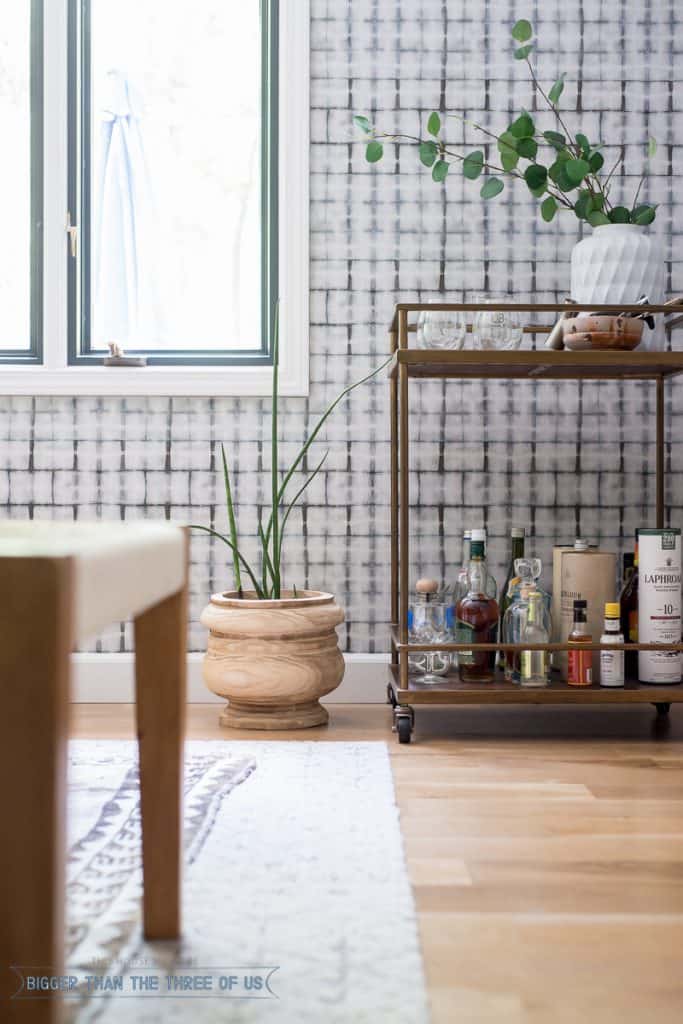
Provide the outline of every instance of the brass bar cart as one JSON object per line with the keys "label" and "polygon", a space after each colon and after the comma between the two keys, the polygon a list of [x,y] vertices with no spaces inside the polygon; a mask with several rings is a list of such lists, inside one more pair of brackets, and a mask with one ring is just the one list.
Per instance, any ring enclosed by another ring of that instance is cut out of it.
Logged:
{"label": "brass bar cart", "polygon": [[[683,702],[683,684],[667,685],[640,684],[637,680],[627,680],[625,687],[575,686],[553,679],[546,688],[527,689],[505,680],[502,673],[489,683],[464,683],[454,671],[437,684],[420,682],[419,678],[408,675],[408,655],[417,652],[456,652],[460,650],[568,650],[569,644],[518,645],[457,643],[427,644],[408,643],[410,516],[410,440],[409,423],[410,381],[429,379],[498,379],[535,381],[653,381],[656,396],[656,526],[663,529],[665,508],[665,380],[683,373],[683,352],[659,351],[521,349],[517,350],[462,350],[420,349],[410,346],[409,337],[416,332],[415,315],[426,310],[474,313],[480,310],[525,313],[534,318],[541,314],[552,314],[545,325],[529,322],[523,329],[526,334],[547,336],[559,315],[567,311],[567,304],[499,303],[471,303],[401,303],[396,305],[389,332],[393,357],[389,367],[391,434],[391,658],[387,696],[394,713],[394,727],[400,743],[410,742],[415,722],[415,704],[593,704],[652,703],[660,714],[667,714],[672,702]],[[620,311],[671,315],[676,307],[650,304],[619,307]],[[612,313],[615,307],[574,304],[571,310]],[[622,649],[661,650],[661,644],[628,644]],[[667,334],[683,322],[680,312],[667,322]],[[683,643],[667,645],[669,651],[683,651]],[[599,652],[604,645],[594,643],[583,648]],[[612,652],[621,648],[610,644]]]}

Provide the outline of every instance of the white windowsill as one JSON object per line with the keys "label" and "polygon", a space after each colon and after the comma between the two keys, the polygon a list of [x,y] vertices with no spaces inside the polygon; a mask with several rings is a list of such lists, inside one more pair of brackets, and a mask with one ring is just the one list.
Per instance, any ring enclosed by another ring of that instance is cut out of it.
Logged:
{"label": "white windowsill", "polygon": [[[272,393],[272,367],[203,366],[143,367],[133,368],[111,367],[68,367],[53,369],[41,366],[22,367],[6,365],[0,367],[0,395],[69,396],[89,395],[120,396],[132,395],[167,396],[267,396]],[[279,377],[279,394],[285,396],[306,396],[308,392],[308,352],[302,349],[296,366],[281,367]]]}

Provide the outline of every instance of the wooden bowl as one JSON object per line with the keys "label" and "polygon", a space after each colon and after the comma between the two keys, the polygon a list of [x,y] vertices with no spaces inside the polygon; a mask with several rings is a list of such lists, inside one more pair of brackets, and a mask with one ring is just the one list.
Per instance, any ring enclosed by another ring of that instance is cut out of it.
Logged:
{"label": "wooden bowl", "polygon": [[570,350],[584,350],[589,349],[602,350],[609,349],[631,351],[639,346],[642,336],[644,320],[618,315],[581,313],[575,317],[569,317],[563,321],[563,345]]}

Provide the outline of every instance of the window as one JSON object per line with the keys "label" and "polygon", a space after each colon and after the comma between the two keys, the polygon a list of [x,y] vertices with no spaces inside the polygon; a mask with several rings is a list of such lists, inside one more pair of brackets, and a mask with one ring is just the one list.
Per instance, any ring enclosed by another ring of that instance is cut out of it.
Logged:
{"label": "window", "polygon": [[21,362],[38,362],[41,350],[42,161],[42,12],[40,2],[15,1],[4,5],[0,22],[0,122],[3,134],[3,159],[2,220],[4,241],[0,249],[0,359]]}
{"label": "window", "polygon": [[[34,272],[24,274],[24,290],[33,284],[32,334],[25,330],[20,342],[35,365],[0,368],[0,390],[26,393],[267,394],[269,390],[274,312],[279,298],[282,392],[305,395],[308,385],[308,70],[308,0],[83,0],[35,0],[33,17],[29,19],[20,0],[14,0],[12,24],[3,28],[14,66],[16,146],[23,145],[24,162],[16,171],[17,194],[25,191],[12,216],[25,219],[23,247],[30,246]],[[20,309],[17,256],[0,264],[0,286],[12,294],[12,324],[28,314]],[[111,341],[148,361],[143,368],[104,367]],[[5,345],[9,318],[0,333],[0,361],[19,364],[18,345]],[[44,257],[41,261],[39,200],[45,195]],[[41,81],[40,11],[44,12],[44,87]],[[33,59],[19,58],[30,34]],[[45,133],[43,166],[37,144]],[[40,308],[45,324],[41,358]],[[35,184],[30,195],[29,154]]]}

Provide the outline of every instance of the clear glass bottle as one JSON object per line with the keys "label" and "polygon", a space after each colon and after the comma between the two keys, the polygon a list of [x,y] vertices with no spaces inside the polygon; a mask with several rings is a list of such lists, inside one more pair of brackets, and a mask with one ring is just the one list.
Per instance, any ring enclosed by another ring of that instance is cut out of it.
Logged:
{"label": "clear glass bottle", "polygon": [[[497,601],[487,595],[486,590],[488,575],[485,550],[486,534],[484,530],[472,530],[471,549],[468,576],[468,592],[458,603],[456,609],[456,637],[458,642],[495,643],[498,631],[499,611]],[[459,669],[462,680],[468,682],[486,682],[494,680],[495,651],[459,651]]]}
{"label": "clear glass bottle", "polygon": [[[522,634],[527,621],[528,601],[531,592],[538,592],[541,597],[542,626],[551,636],[550,596],[537,585],[542,572],[542,561],[537,558],[522,558],[515,560],[515,569],[517,576],[512,578],[508,589],[509,599],[508,607],[503,617],[501,635],[502,641],[517,644],[522,642]],[[519,683],[521,676],[521,651],[507,651],[504,662],[505,676],[508,681]]]}
{"label": "clear glass bottle", "polygon": [[[536,644],[549,643],[549,632],[545,624],[545,613],[543,595],[535,589],[528,593],[526,622],[523,628],[521,642],[527,642]],[[525,687],[543,687],[548,685],[549,663],[548,651],[526,650],[521,652],[520,667],[520,686]]]}
{"label": "clear glass bottle", "polygon": [[582,645],[592,643],[592,637],[588,631],[587,622],[587,600],[574,600],[573,605],[573,626],[568,638],[570,646],[568,653],[568,684],[576,686],[587,686],[592,684],[592,651],[581,650]]}
{"label": "clear glass bottle", "polygon": [[[444,643],[453,637],[447,625],[447,603],[439,599],[439,590],[437,581],[430,579],[419,579],[416,585],[416,596],[409,606],[408,615],[408,627],[409,641],[420,643]],[[415,652],[408,657],[409,672],[422,676],[421,681],[427,683],[438,682],[448,671],[450,667],[449,653],[431,652]]]}
{"label": "clear glass bottle", "polygon": [[[501,590],[500,599],[500,634],[502,638],[502,626],[505,613],[512,599],[510,592],[510,582],[517,577],[515,566],[516,560],[524,557],[525,550],[525,527],[512,527],[510,536],[511,540],[511,556],[505,581]],[[498,658],[499,667],[504,667],[506,659],[505,652],[501,651]]]}
{"label": "clear glass bottle", "polygon": [[[602,650],[600,654],[600,685],[606,687],[620,687],[625,685],[625,666],[624,651],[608,651]],[[621,631],[619,602],[607,602],[605,606],[605,613],[604,632],[600,638],[600,644],[624,644],[624,638]]]}

